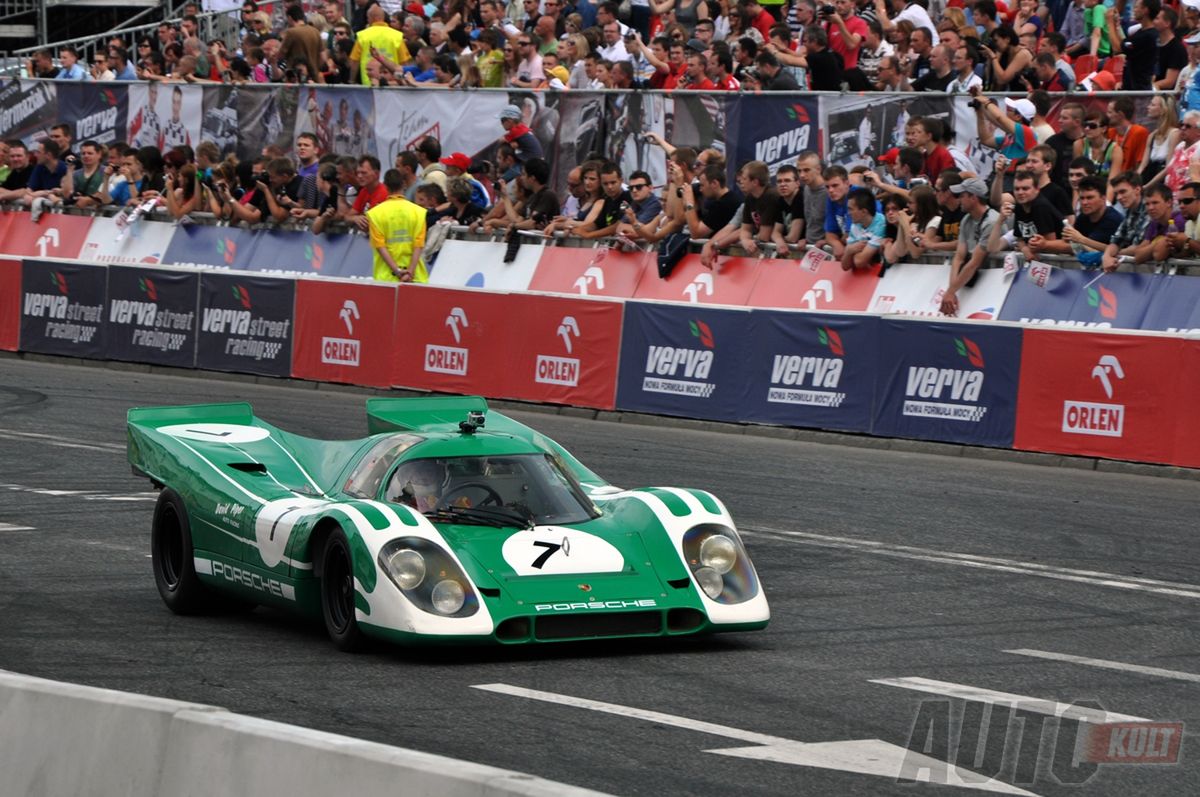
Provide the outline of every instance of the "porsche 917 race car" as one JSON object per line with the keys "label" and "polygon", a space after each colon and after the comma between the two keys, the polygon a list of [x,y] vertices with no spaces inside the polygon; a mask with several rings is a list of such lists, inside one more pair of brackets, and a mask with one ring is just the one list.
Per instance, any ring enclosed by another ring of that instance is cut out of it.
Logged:
{"label": "porsche 917 race car", "polygon": [[147,476],[161,491],[154,511],[151,542],[153,573],[163,601],[180,615],[268,604],[322,620],[336,647],[355,650],[367,636],[400,643],[528,643],[618,637],[678,636],[765,628],[769,619],[768,604],[753,566],[726,507],[707,491],[671,488],[620,489],[608,484],[546,436],[489,408],[481,397],[373,398],[367,401],[369,438],[330,442],[287,433],[257,418],[245,403],[131,409],[128,413],[128,458],[136,474]]}

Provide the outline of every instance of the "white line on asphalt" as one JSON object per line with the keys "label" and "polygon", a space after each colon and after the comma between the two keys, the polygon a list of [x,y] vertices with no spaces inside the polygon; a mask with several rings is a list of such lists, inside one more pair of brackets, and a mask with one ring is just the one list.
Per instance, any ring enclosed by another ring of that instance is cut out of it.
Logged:
{"label": "white line on asphalt", "polygon": [[765,535],[777,539],[781,537],[796,543],[822,547],[842,549],[878,555],[1047,578],[1078,583],[1196,599],[1200,599],[1200,585],[1155,580],[1096,571],[1074,569],[1021,561],[936,550],[859,538],[843,537],[760,527],[748,527],[743,531]]}
{"label": "white line on asphalt", "polygon": [[34,530],[34,527],[28,526],[4,523],[0,523],[0,532],[13,531],[23,531]]}
{"label": "white line on asphalt", "polygon": [[643,709],[498,683],[473,685],[472,688],[576,708],[585,709],[753,743],[751,747],[704,750],[714,754],[882,777],[894,780],[904,775],[918,781],[1007,794],[1029,795],[1033,793],[914,751],[876,739],[867,739],[808,743]]}
{"label": "white line on asphalt", "polygon": [[1002,652],[1018,655],[1077,664],[1099,668],[1192,682],[1200,683],[1200,674],[1106,660],[1038,650],[1026,649],[1010,649]]}
{"label": "white line on asphalt", "polygon": [[68,490],[32,487],[18,484],[0,483],[0,491],[5,489],[16,492],[54,497],[73,497],[85,500],[127,502],[156,501],[158,493],[154,492],[120,493],[109,493],[96,490]]}
{"label": "white line on asphalt", "polygon": [[1058,717],[1066,716],[1098,724],[1109,722],[1148,722],[1152,720],[1139,717],[1078,706],[1045,699],[979,688],[971,686],[917,677],[871,679],[871,683],[880,684],[971,701],[995,704],[1008,704],[1020,710]]}
{"label": "white line on asphalt", "polygon": [[105,451],[110,452],[125,452],[126,446],[122,444],[95,442],[89,443],[81,442],[77,439],[65,438],[43,434],[17,431],[6,429],[0,429],[0,438],[34,439],[47,445],[62,447]]}

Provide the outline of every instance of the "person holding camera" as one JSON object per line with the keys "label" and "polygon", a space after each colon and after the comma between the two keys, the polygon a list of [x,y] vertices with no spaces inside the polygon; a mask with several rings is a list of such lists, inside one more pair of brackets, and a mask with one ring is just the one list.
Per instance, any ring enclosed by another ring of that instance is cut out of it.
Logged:
{"label": "person holding camera", "polygon": [[66,158],[67,169],[61,185],[65,204],[72,204],[81,208],[96,207],[100,205],[100,190],[105,177],[101,166],[105,152],[104,146],[90,139],[80,144],[80,156],[70,155]]}
{"label": "person holding camera", "polygon": [[[857,67],[859,50],[866,38],[868,31],[866,23],[857,15],[857,8],[852,0],[835,0],[833,5],[822,5],[818,10],[818,16],[824,23],[830,50],[842,59],[842,69],[849,70]],[[815,68],[810,63],[810,72],[815,72]]]}

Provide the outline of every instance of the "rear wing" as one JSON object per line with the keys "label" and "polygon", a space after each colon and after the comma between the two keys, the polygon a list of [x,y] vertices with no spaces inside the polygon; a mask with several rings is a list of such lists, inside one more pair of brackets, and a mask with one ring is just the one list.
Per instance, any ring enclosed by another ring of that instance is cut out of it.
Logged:
{"label": "rear wing", "polygon": [[231,403],[131,408],[127,413],[127,424],[153,427],[190,422],[223,423],[242,425],[249,425],[254,418],[251,404],[244,402]]}
{"label": "rear wing", "polygon": [[371,398],[367,400],[368,428],[370,434],[401,431],[444,431],[457,430],[459,422],[467,419],[469,412],[488,413],[488,405],[484,398],[477,396],[432,396],[428,397],[394,398]]}

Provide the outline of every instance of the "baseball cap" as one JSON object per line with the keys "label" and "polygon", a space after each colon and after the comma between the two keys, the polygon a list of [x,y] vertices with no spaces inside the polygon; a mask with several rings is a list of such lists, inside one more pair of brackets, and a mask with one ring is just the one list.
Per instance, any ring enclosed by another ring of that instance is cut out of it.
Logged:
{"label": "baseball cap", "polygon": [[1030,100],[1026,99],[1019,99],[1005,98],[1005,105],[1010,109],[1014,110],[1027,121],[1032,120],[1036,113],[1036,108]]}
{"label": "baseball cap", "polygon": [[411,2],[405,5],[404,10],[409,13],[418,15],[422,17],[426,16],[425,8],[421,3],[415,2]]}
{"label": "baseball cap", "polygon": [[697,53],[703,53],[706,51],[707,47],[700,39],[692,38],[686,44],[686,49],[690,50]]}
{"label": "baseball cap", "polygon": [[878,163],[889,164],[893,164],[898,160],[899,148],[893,147],[878,158]]}
{"label": "baseball cap", "polygon": [[499,114],[499,119],[503,120],[504,119],[519,120],[523,117],[521,110],[515,105],[509,104]]}
{"label": "baseball cap", "polygon": [[964,180],[960,184],[951,186],[950,190],[952,194],[959,195],[966,193],[970,193],[978,197],[986,197],[989,192],[987,184],[981,179],[977,177],[971,177]]}
{"label": "baseball cap", "polygon": [[448,156],[440,159],[440,163],[448,166],[452,166],[457,168],[464,172],[469,170],[471,163],[471,158],[463,152],[453,152]]}

